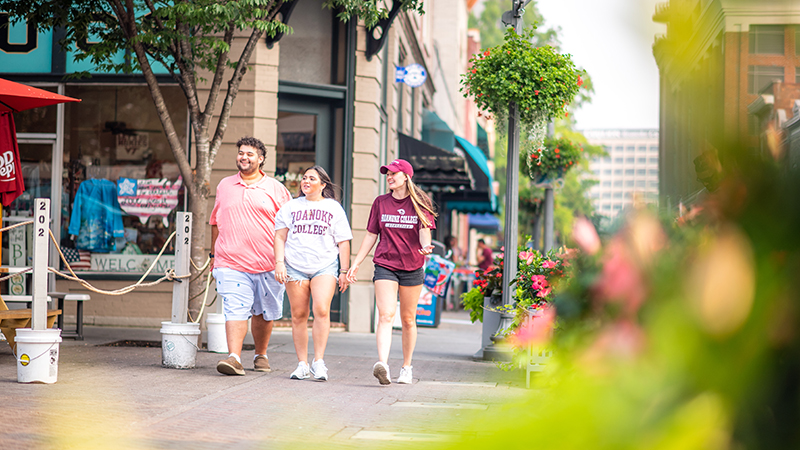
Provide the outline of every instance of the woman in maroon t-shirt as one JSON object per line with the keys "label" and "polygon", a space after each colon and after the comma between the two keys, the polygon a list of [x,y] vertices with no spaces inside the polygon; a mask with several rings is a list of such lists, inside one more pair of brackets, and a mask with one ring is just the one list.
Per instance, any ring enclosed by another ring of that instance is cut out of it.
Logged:
{"label": "woman in maroon t-shirt", "polygon": [[359,266],[378,241],[373,261],[375,266],[374,283],[379,318],[376,330],[377,345],[379,360],[373,367],[373,374],[383,386],[391,383],[389,368],[387,364],[391,345],[392,326],[397,309],[397,300],[399,295],[402,330],[403,363],[397,383],[409,384],[413,381],[411,361],[417,338],[416,319],[416,310],[423,283],[425,255],[432,253],[431,231],[435,226],[436,213],[428,196],[412,182],[413,169],[407,161],[398,159],[380,169],[381,173],[386,174],[390,193],[377,197],[373,203],[367,226],[367,233],[348,273],[348,282],[355,282]]}

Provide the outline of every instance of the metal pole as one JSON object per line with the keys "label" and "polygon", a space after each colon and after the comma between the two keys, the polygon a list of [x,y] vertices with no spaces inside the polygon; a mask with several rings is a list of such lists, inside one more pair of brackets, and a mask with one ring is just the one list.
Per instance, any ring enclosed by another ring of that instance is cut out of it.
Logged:
{"label": "metal pole", "polygon": [[[180,276],[189,274],[190,256],[190,248],[192,224],[192,213],[184,212],[179,212],[177,215],[177,230],[175,246],[175,274]],[[173,285],[173,290],[172,313],[171,322],[177,324],[186,324],[188,315],[189,279],[178,279]]]}
{"label": "metal pole", "polygon": [[553,249],[554,241],[553,237],[554,233],[554,193],[553,186],[551,185],[545,188],[545,201],[544,208],[545,206],[544,241],[543,249],[545,253]]}
{"label": "metal pole", "polygon": [[[554,245],[554,188],[553,183],[556,181],[554,180],[545,188],[544,219],[544,242],[543,249],[545,253],[553,249]],[[550,122],[547,126],[547,137],[554,137],[554,123]]]}
{"label": "metal pole", "polygon": [[32,316],[31,329],[38,331],[47,330],[47,270],[49,259],[49,234],[50,212],[50,199],[38,198],[35,201],[34,229],[32,246],[33,252],[32,299]]}
{"label": "metal pole", "polygon": [[[508,143],[507,162],[504,236],[503,277],[502,305],[511,305],[514,300],[509,283],[516,278],[517,269],[519,181],[519,144],[520,138],[518,105],[514,102],[510,102],[509,107]],[[501,314],[501,319],[497,330],[492,337],[493,344],[485,348],[483,354],[485,360],[510,359],[509,351],[498,348],[495,344],[503,338],[502,332],[510,326],[514,315],[506,314]],[[516,32],[520,32],[521,24],[522,4],[524,0],[513,0],[510,21]]]}
{"label": "metal pole", "polygon": [[511,102],[509,106],[509,125],[508,129],[509,135],[507,161],[507,178],[505,210],[504,244],[505,248],[504,253],[503,283],[502,300],[504,305],[509,305],[513,303],[513,295],[508,286],[510,282],[516,278],[517,268],[518,229],[519,171],[519,148],[520,132],[518,124],[519,115],[516,103]]}

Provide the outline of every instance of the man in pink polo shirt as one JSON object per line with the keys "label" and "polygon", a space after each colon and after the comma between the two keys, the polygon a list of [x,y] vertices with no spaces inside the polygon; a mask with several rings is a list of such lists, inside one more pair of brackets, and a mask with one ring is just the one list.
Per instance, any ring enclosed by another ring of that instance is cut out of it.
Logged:
{"label": "man in pink polo shirt", "polygon": [[216,364],[217,371],[226,375],[245,375],[241,359],[243,341],[247,333],[247,320],[252,317],[251,327],[255,344],[254,371],[271,372],[266,353],[274,321],[282,317],[284,286],[275,280],[274,272],[276,263],[273,251],[276,214],[283,205],[292,199],[287,189],[278,181],[265,175],[260,169],[266,157],[266,148],[260,140],[252,137],[244,137],[237,142],[238,152],[236,162],[239,173],[221,180],[217,187],[215,205],[211,213],[209,222],[212,227],[211,261],[218,292],[222,299],[226,323],[226,336],[230,355]]}

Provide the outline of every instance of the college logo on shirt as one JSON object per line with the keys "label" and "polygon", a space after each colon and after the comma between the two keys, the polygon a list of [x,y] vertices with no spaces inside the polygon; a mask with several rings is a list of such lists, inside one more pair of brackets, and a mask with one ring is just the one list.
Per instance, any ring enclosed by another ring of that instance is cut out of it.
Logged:
{"label": "college logo on shirt", "polygon": [[381,222],[385,228],[394,228],[413,229],[418,222],[418,217],[416,214],[410,215],[405,215],[405,209],[397,209],[398,215],[386,214],[381,214]]}
{"label": "college logo on shirt", "polygon": [[[294,226],[293,231],[294,234],[304,234],[321,235],[325,233],[329,227],[333,217],[332,213],[323,210],[315,209],[309,209],[301,211],[291,212],[292,221]],[[318,221],[328,225],[314,224],[297,224],[298,221]]]}

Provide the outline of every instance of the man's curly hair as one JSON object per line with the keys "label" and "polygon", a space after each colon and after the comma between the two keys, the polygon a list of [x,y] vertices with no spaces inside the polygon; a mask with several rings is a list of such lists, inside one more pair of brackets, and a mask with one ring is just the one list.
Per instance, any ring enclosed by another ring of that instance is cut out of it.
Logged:
{"label": "man's curly hair", "polygon": [[256,138],[247,136],[238,140],[236,144],[237,150],[244,145],[252,147],[258,150],[259,154],[264,158],[261,165],[259,167],[263,166],[264,162],[266,162],[266,148],[262,141]]}

